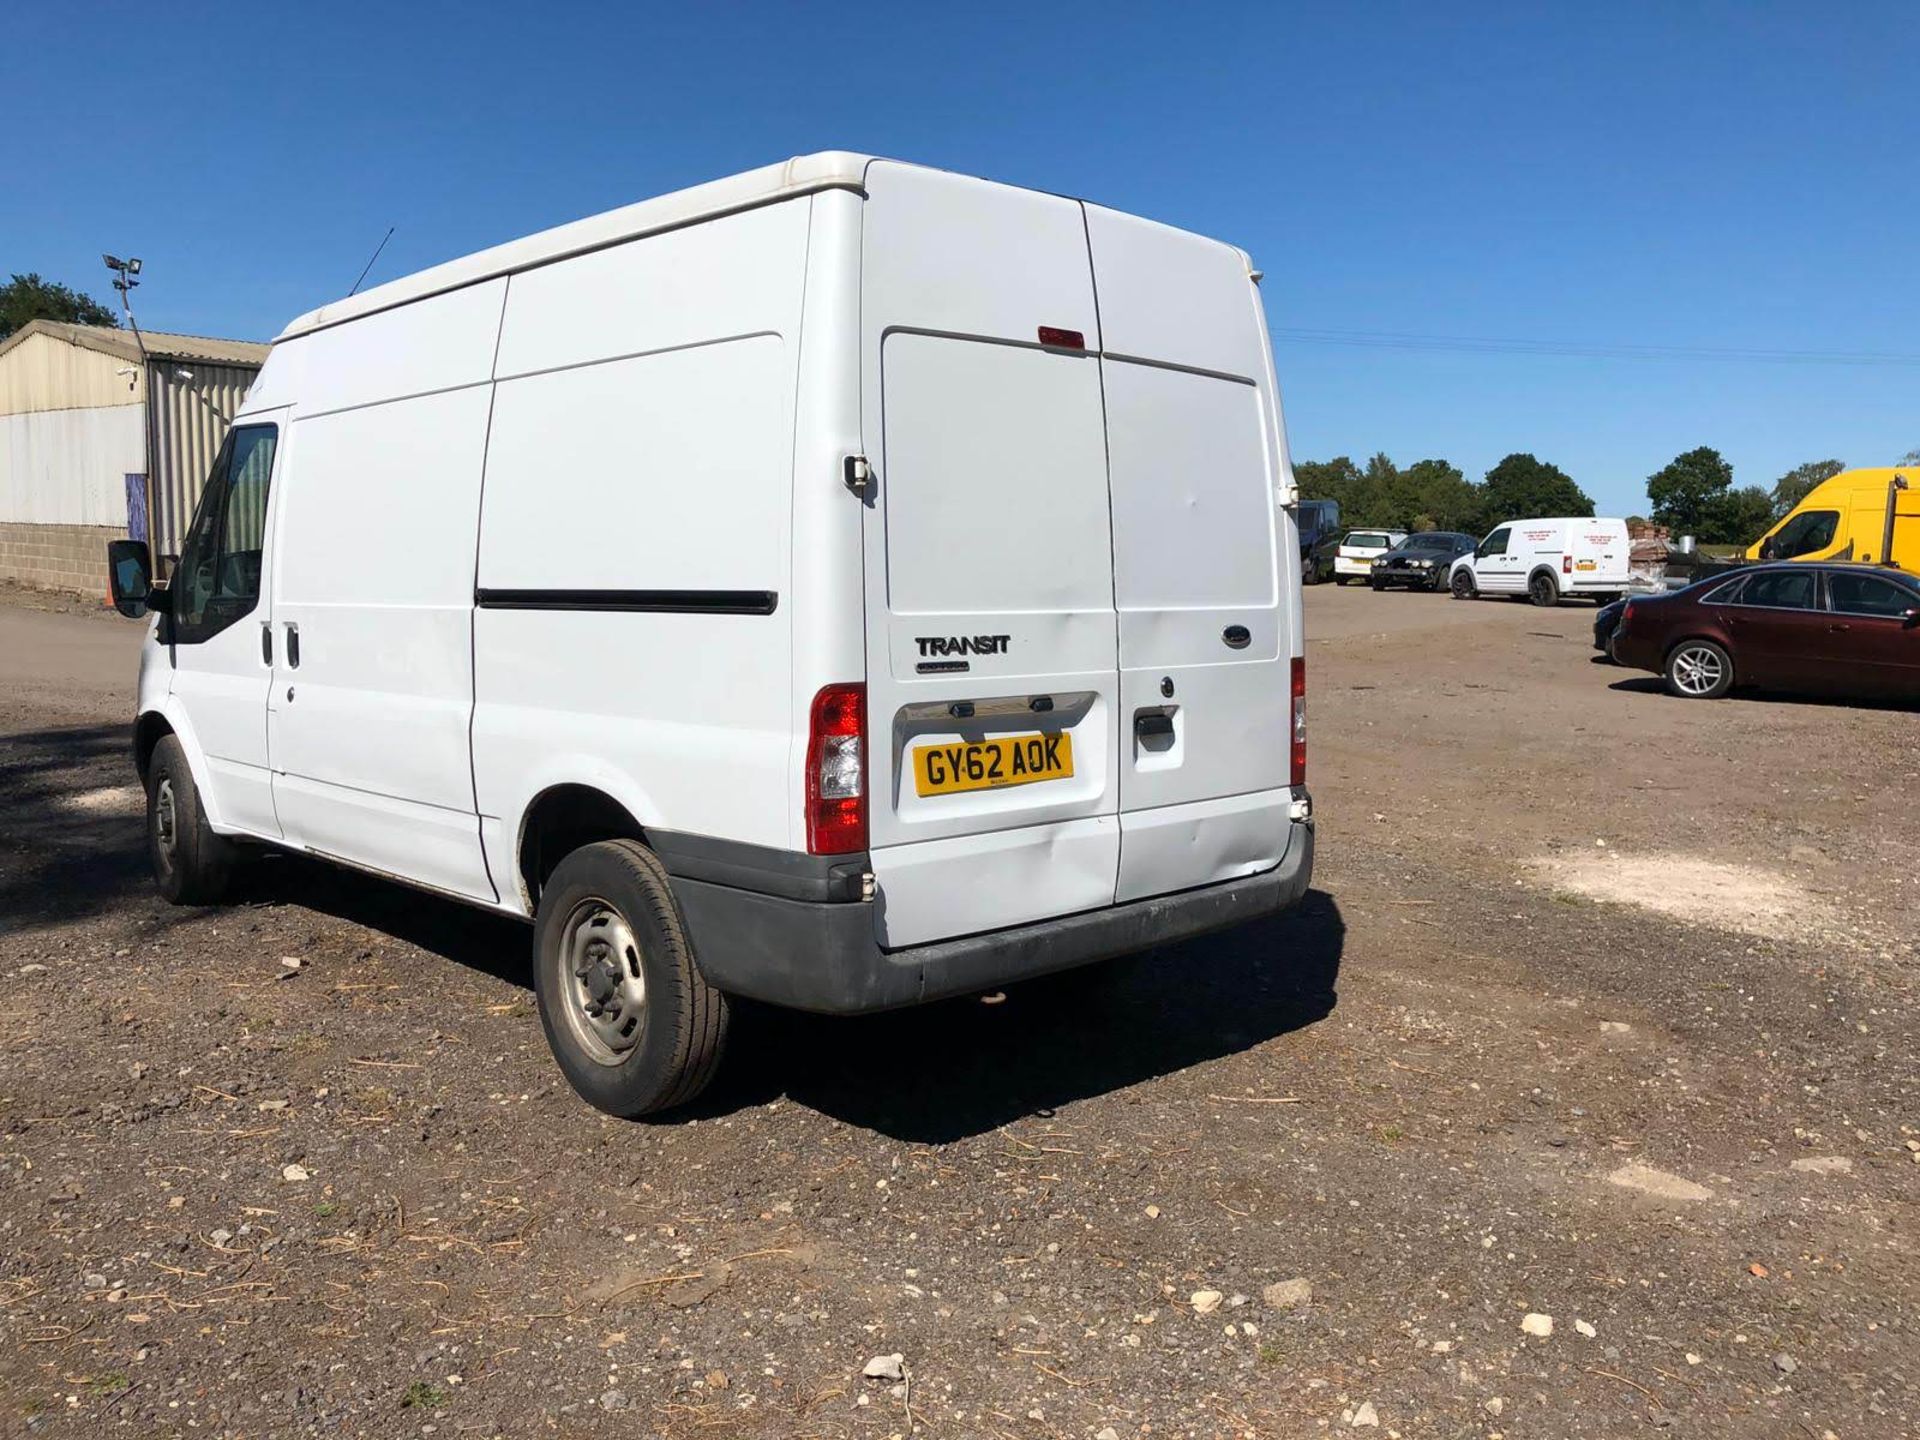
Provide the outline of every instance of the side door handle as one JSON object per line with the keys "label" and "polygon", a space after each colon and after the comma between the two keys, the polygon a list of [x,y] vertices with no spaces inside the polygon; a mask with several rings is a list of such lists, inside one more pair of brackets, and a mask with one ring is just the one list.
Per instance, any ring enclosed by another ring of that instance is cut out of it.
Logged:
{"label": "side door handle", "polygon": [[286,622],[287,661],[290,668],[300,668],[300,640],[298,626],[293,622]]}
{"label": "side door handle", "polygon": [[1828,626],[1829,633],[1845,633],[1850,631],[1852,627],[1848,624],[1844,623],[1833,623]]}
{"label": "side door handle", "polygon": [[261,641],[261,659],[264,664],[271,667],[273,659],[272,623],[268,622],[262,622],[260,627]]}

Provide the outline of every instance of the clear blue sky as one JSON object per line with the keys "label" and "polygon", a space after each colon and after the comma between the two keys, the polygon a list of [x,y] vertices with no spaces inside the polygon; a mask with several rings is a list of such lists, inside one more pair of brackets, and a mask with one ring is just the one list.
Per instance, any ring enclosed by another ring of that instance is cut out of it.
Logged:
{"label": "clear blue sky", "polygon": [[[257,338],[347,289],[388,224],[399,226],[372,282],[617,204],[813,149],[855,148],[1083,196],[1243,244],[1261,265],[1295,456],[1448,457],[1476,478],[1507,451],[1528,449],[1564,467],[1615,514],[1642,508],[1644,477],[1682,449],[1710,443],[1734,461],[1738,483],[1766,483],[1804,459],[1886,464],[1920,443],[1920,4],[1505,6],[648,6],[475,4],[197,7],[26,3],[11,8],[0,116],[8,160],[0,200],[0,272],[36,270],[109,298],[100,251],[143,256],[140,316],[151,327]],[[1304,343],[1289,329],[1524,340],[1577,351],[1625,347],[1890,354],[1909,362],[1841,365]]]}

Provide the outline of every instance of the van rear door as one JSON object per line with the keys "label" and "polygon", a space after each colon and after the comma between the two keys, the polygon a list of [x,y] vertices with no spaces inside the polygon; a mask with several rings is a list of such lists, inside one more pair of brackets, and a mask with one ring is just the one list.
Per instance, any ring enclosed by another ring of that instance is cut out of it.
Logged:
{"label": "van rear door", "polygon": [[877,483],[864,512],[870,853],[877,884],[876,925],[881,944],[893,949],[1112,904],[1120,855],[1115,751],[1119,684],[1098,327],[1082,208],[1076,201],[878,161],[868,168],[862,226],[862,429]]}
{"label": "van rear door", "polygon": [[1279,863],[1289,839],[1291,670],[1300,631],[1292,556],[1279,552],[1281,432],[1264,319],[1246,257],[1230,246],[1088,204],[1086,211],[1101,322],[1112,506],[1120,671],[1119,762],[1121,853],[1117,898],[1125,901],[1256,873]]}

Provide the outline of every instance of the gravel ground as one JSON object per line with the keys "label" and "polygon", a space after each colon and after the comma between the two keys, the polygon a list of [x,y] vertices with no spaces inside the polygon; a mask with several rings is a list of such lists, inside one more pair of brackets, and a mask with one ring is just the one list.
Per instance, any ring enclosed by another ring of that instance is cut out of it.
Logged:
{"label": "gravel ground", "polygon": [[1302,1435],[1887,1437],[1920,1430],[1914,1008],[1920,841],[1899,804],[1920,780],[1920,715],[1768,698],[1687,705],[1588,657],[1590,612],[1323,587],[1307,599],[1320,871],[1308,902],[1284,920],[974,1001],[848,1022],[750,1010],[722,1078],[695,1111],[643,1126],[604,1119],[571,1097],[543,1050],[520,926],[288,857],[258,864],[235,907],[172,911],[147,886],[125,737],[136,626],[0,603],[0,1434],[1165,1437]]}

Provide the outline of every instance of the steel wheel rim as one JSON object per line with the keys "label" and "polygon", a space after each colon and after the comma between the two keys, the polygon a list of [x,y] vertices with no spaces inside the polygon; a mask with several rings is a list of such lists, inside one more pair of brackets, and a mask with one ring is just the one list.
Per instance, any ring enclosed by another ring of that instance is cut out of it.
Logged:
{"label": "steel wheel rim", "polygon": [[562,998],[561,1009],[568,1030],[580,1049],[599,1065],[614,1066],[622,1064],[644,1036],[646,1013],[646,986],[640,946],[631,926],[617,908],[600,897],[588,897],[575,904],[563,923],[556,957]]}
{"label": "steel wheel rim", "polygon": [[1689,696],[1701,696],[1709,694],[1720,684],[1725,672],[1724,665],[1718,652],[1706,646],[1688,646],[1675,653],[1672,669],[1675,686]]}
{"label": "steel wheel rim", "polygon": [[162,857],[171,868],[177,846],[177,806],[171,778],[162,777],[156,787],[154,803],[155,837]]}

